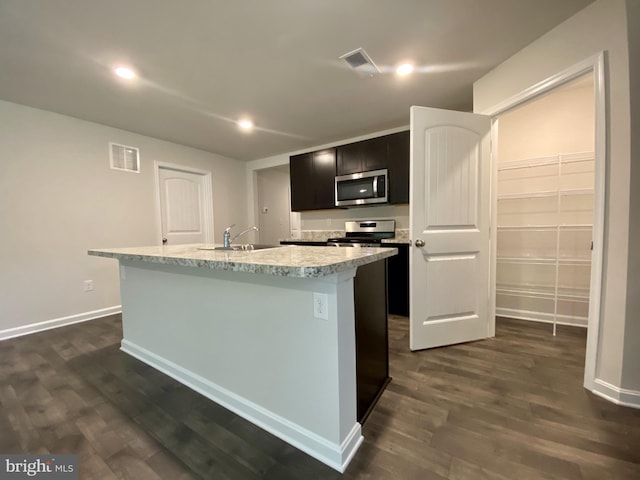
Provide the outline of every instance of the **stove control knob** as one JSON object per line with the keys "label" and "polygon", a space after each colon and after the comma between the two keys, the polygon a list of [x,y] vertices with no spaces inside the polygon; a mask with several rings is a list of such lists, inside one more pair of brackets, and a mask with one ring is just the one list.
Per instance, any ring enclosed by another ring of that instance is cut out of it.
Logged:
{"label": "stove control knob", "polygon": [[421,239],[417,239],[415,242],[415,246],[421,248],[425,246],[425,242]]}

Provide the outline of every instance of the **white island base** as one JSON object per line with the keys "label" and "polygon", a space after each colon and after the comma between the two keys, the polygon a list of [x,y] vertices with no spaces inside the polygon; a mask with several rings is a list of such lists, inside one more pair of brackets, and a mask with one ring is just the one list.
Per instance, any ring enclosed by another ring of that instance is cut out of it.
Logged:
{"label": "white island base", "polygon": [[[132,261],[120,259],[120,268],[123,314],[123,339],[121,349],[250,421],[340,472],[344,471],[362,441],[361,426],[356,419],[356,381],[353,280],[357,268],[351,268],[316,278],[298,278]],[[327,319],[314,317],[313,292],[327,294]]]}

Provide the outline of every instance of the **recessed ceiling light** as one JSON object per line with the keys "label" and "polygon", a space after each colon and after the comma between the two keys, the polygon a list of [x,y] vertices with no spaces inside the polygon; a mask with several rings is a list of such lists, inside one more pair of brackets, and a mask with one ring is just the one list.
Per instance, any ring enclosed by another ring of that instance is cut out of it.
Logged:
{"label": "recessed ceiling light", "polygon": [[413,72],[414,68],[415,67],[411,64],[410,63],[406,63],[399,65],[396,69],[396,74],[401,75],[399,76],[404,76],[408,75]]}
{"label": "recessed ceiling light", "polygon": [[114,73],[118,76],[124,79],[130,80],[136,77],[136,73],[131,69],[130,68],[121,66],[114,69]]}
{"label": "recessed ceiling light", "polygon": [[249,119],[242,119],[237,122],[237,125],[243,130],[244,130],[248,131],[252,129],[254,125],[252,121]]}

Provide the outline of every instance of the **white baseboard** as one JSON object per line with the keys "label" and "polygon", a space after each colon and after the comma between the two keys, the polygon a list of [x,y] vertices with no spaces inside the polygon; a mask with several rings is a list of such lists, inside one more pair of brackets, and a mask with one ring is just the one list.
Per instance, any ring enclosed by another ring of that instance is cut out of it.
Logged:
{"label": "white baseboard", "polygon": [[0,341],[12,338],[35,333],[47,330],[95,319],[115,314],[121,313],[122,310],[121,305],[120,305],[92,311],[45,321],[27,325],[1,330],[0,331]]}
{"label": "white baseboard", "polygon": [[613,385],[600,379],[595,379],[594,384],[593,393],[607,400],[619,405],[640,409],[640,391],[620,388]]}
{"label": "white baseboard", "polygon": [[340,472],[344,472],[363,440],[360,424],[356,422],[352,429],[341,444],[334,443],[281,416],[274,413],[212,382],[125,339],[121,344],[121,350],[178,381],[188,387],[210,399],[272,434]]}

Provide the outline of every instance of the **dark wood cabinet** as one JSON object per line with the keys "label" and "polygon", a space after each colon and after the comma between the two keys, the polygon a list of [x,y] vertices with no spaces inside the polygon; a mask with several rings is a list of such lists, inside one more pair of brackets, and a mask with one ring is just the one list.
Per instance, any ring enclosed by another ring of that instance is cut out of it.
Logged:
{"label": "dark wood cabinet", "polygon": [[303,211],[335,208],[335,176],[345,175],[372,170],[387,169],[389,182],[389,204],[409,204],[409,170],[410,140],[409,130],[323,150],[290,156],[291,205],[292,211]]}
{"label": "dark wood cabinet", "polygon": [[409,317],[409,245],[405,244],[385,244],[385,246],[394,247],[398,249],[398,255],[388,258],[388,305],[389,313]]}
{"label": "dark wood cabinet", "polygon": [[337,147],[337,162],[336,160],[337,175],[345,175],[362,172],[387,168],[387,156],[388,150],[386,137],[378,137]]}
{"label": "dark wood cabinet", "polygon": [[335,208],[336,148],[332,148],[298,155],[290,156],[291,211],[300,211]]}
{"label": "dark wood cabinet", "polygon": [[355,324],[356,344],[357,413],[357,420],[363,424],[390,380],[389,373],[387,307],[386,284],[386,261],[380,261],[358,267],[354,282]]}
{"label": "dark wood cabinet", "polygon": [[410,140],[409,131],[403,131],[397,133],[361,141],[337,147],[336,167],[337,175],[345,175],[372,170],[387,169],[389,177],[389,204],[404,204],[409,203],[409,170]]}
{"label": "dark wood cabinet", "polygon": [[388,150],[387,159],[387,166],[389,178],[389,204],[405,204],[409,203],[409,182],[410,148],[410,131],[403,131],[383,137],[387,139]]}

